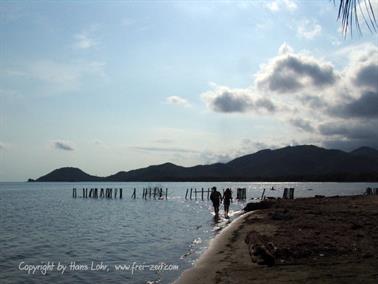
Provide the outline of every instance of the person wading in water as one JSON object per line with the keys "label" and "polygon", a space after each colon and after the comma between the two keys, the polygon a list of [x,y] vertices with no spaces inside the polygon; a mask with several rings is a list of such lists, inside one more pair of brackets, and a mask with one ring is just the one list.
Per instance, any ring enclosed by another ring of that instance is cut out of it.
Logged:
{"label": "person wading in water", "polygon": [[212,187],[212,192],[210,196],[210,200],[212,201],[214,209],[215,215],[218,216],[219,211],[219,207],[222,200],[222,196],[221,195],[216,189],[216,187]]}
{"label": "person wading in water", "polygon": [[230,203],[232,199],[232,192],[230,188],[227,188],[224,193],[223,195],[224,211],[225,216],[227,219],[229,210]]}

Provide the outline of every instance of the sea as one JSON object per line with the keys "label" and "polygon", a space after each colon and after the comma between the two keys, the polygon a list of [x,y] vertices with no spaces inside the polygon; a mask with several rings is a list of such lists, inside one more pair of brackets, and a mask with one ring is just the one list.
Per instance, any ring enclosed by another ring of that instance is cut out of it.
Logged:
{"label": "sea", "polygon": [[[2,182],[0,186],[0,283],[166,283],[173,283],[184,270],[190,268],[208,246],[210,240],[239,215],[246,202],[257,202],[265,188],[265,196],[281,197],[284,187],[295,187],[295,197],[310,197],[316,195],[352,195],[364,193],[367,187],[378,187],[378,183],[304,183],[300,182],[284,183],[237,183],[233,182],[209,183],[179,182],[155,183],[128,182],[124,183],[50,183]],[[223,218],[223,207],[219,218],[215,218],[211,204],[205,192],[203,201],[200,193],[189,198],[189,189],[206,190],[215,185],[221,193],[225,188],[231,188],[235,199],[237,188],[246,188],[247,201],[234,200],[230,207],[230,219]],[[82,198],[82,188],[123,188],[123,198],[110,199],[102,198]],[[163,188],[164,197],[167,188],[167,198],[142,198],[143,188],[156,187]],[[77,199],[72,196],[73,188],[77,188]],[[131,198],[135,187],[137,198]]]}

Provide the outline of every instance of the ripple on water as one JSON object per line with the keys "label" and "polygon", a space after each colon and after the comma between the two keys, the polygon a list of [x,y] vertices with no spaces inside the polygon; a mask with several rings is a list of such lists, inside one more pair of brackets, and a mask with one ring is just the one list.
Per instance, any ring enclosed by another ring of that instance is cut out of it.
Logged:
{"label": "ripple on water", "polygon": [[[210,188],[210,184],[169,183],[161,186],[170,188],[168,200],[130,200],[131,189],[135,187],[140,189],[147,185],[142,183],[103,184],[77,183],[0,183],[1,196],[0,201],[0,227],[3,231],[0,235],[0,283],[143,283],[147,280],[153,283],[170,283],[179,275],[182,270],[188,268],[206,247],[209,239],[226,226],[231,221],[225,219],[213,220],[211,203],[207,201],[184,200],[187,186]],[[56,261],[89,263],[94,260],[108,262],[112,264],[129,264],[133,262],[155,264],[162,262],[180,265],[180,270],[165,273],[139,272],[134,274],[115,272],[108,273],[90,272],[68,272],[63,277],[57,273],[51,273],[45,277],[27,275],[16,268],[21,260],[35,265],[48,260]],[[296,183],[296,196],[305,196],[319,194],[327,195],[341,192],[349,194],[357,193],[368,186],[378,188],[378,184],[370,185],[362,184]],[[72,198],[72,188],[92,187],[124,187],[124,199],[118,200]],[[224,183],[218,187],[246,187],[250,198],[261,196],[261,189],[274,187],[278,189],[268,193],[273,196],[282,195],[281,188],[293,186],[279,183],[244,183],[240,184]],[[235,218],[244,204],[236,202],[231,204],[230,217]]]}

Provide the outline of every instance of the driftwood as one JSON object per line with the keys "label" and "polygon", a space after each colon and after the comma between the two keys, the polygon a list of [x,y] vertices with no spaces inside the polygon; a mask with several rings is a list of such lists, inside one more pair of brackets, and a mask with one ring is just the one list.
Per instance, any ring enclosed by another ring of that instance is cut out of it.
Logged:
{"label": "driftwood", "polygon": [[248,245],[248,249],[252,262],[262,265],[273,266],[275,263],[275,259],[274,255],[276,250],[274,244],[269,241],[268,237],[259,233],[255,231],[250,231],[245,239],[245,243]]}

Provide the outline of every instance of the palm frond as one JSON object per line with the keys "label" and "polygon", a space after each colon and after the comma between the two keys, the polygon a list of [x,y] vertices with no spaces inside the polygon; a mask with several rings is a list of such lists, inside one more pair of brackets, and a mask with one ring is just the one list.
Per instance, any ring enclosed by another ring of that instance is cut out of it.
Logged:
{"label": "palm frond", "polygon": [[[360,18],[362,17],[366,25],[371,32],[377,32],[378,26],[372,4],[371,5],[371,0],[339,0],[338,20],[341,20],[342,31],[345,36],[349,30],[352,36],[353,25],[354,25],[361,34]],[[335,3],[335,0],[332,1]]]}

